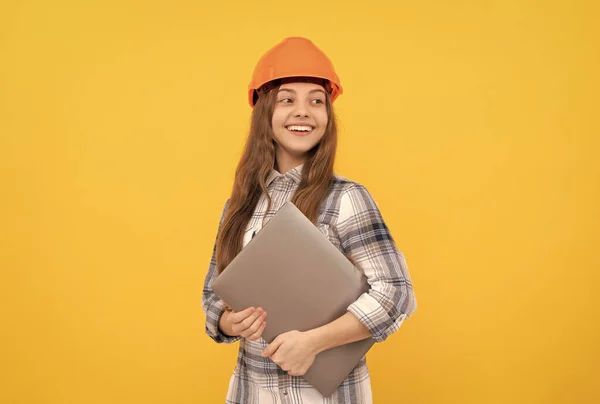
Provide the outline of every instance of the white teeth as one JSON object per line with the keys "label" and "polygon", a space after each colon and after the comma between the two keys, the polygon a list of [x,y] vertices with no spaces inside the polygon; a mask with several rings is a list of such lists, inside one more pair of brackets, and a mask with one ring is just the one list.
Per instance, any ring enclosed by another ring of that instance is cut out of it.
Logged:
{"label": "white teeth", "polygon": [[313,127],[309,126],[291,125],[287,127],[288,130],[297,131],[303,131],[307,132],[312,130],[312,128]]}

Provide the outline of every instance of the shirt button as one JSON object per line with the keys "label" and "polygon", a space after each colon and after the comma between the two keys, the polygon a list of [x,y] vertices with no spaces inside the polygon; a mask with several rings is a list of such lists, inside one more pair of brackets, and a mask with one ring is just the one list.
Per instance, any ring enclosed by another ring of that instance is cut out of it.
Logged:
{"label": "shirt button", "polygon": [[283,394],[287,396],[288,394],[287,390],[285,390],[284,389]]}

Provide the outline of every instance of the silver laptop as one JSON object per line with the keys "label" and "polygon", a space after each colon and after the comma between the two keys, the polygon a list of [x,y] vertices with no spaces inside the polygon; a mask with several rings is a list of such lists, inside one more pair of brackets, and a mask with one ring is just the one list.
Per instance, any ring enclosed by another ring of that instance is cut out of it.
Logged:
{"label": "silver laptop", "polygon": [[[305,331],[322,326],[344,315],[347,311],[347,307],[369,288],[364,276],[292,202],[286,202],[281,208],[232,261],[212,285],[214,292],[233,310],[240,311],[250,307],[262,307],[268,314],[268,321],[262,336],[267,343],[271,343],[279,334],[292,330]],[[372,337],[364,340],[341,346],[320,353],[304,376],[305,380],[326,397],[331,395],[365,355],[375,342]]]}

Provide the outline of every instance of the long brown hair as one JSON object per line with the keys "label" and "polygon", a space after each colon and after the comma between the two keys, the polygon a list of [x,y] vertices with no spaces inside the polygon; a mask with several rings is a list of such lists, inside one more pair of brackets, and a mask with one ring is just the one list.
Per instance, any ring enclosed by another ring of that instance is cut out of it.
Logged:
{"label": "long brown hair", "polygon": [[[271,200],[266,187],[266,180],[275,164],[275,142],[271,123],[279,84],[260,95],[252,112],[249,135],[236,170],[233,188],[217,240],[216,255],[217,271],[221,273],[241,250],[243,246],[243,234],[263,192],[268,200],[267,213],[271,205]],[[336,119],[330,97],[326,94],[326,104],[328,121],[322,140],[309,153],[303,166],[301,182],[291,200],[297,208],[316,225],[320,206],[326,197],[332,184],[334,163],[337,146],[337,126]]]}

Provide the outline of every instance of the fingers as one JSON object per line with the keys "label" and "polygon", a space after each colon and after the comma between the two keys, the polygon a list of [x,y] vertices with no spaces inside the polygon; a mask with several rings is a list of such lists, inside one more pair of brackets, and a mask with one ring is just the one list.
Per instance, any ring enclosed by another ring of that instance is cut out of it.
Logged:
{"label": "fingers", "polygon": [[290,367],[290,363],[285,363],[281,360],[280,359],[277,353],[276,353],[271,356],[271,360],[284,371],[288,373],[291,376],[303,376],[306,372],[301,370],[301,368],[293,369],[295,368]]}
{"label": "fingers", "polygon": [[[258,340],[261,336],[266,326],[266,321],[263,320],[258,328],[256,332],[246,338],[252,341]],[[265,316],[266,318],[266,314],[265,312]]]}
{"label": "fingers", "polygon": [[[274,363],[284,370],[285,370],[284,367],[285,365],[279,359],[279,358],[278,354],[274,353],[276,354],[271,355],[269,359]],[[263,356],[267,357],[266,355]]]}
{"label": "fingers", "polygon": [[254,313],[247,317],[243,320],[240,323],[242,330],[245,331],[251,328],[258,318],[259,319],[264,313],[263,309],[258,308],[260,309],[255,310]]}
{"label": "fingers", "polygon": [[[257,310],[257,312],[242,323],[244,324],[252,318],[255,318],[253,322],[243,331],[242,330],[241,336],[248,339],[256,334],[259,335],[255,339],[259,338],[266,324],[265,320],[267,315],[264,311],[262,312]],[[260,313],[260,315],[257,314]]]}
{"label": "fingers", "polygon": [[231,323],[235,324],[239,323],[254,313],[255,309],[254,307],[250,307],[242,311],[238,312],[233,311],[230,315]]}
{"label": "fingers", "polygon": [[239,312],[235,312],[231,313],[230,317],[232,324],[232,328],[236,334],[244,338],[252,337],[258,339],[262,333],[264,326],[262,326],[267,315],[267,313],[261,308],[256,309],[251,307]]}
{"label": "fingers", "polygon": [[284,340],[278,337],[272,342],[272,343],[268,345],[261,355],[263,357],[265,357],[273,355],[277,350]]}

